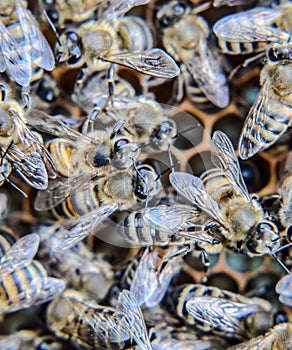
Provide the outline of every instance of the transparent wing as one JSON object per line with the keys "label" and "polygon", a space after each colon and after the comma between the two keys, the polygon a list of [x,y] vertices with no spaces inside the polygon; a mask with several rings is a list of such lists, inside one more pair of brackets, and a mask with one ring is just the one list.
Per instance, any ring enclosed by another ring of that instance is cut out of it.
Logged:
{"label": "transparent wing", "polygon": [[31,108],[26,114],[25,116],[27,120],[29,125],[42,132],[50,134],[55,136],[64,138],[68,139],[72,141],[81,141],[87,143],[91,143],[99,144],[98,140],[95,140],[88,136],[84,135],[68,126],[62,121],[55,118],[40,110],[35,109]]}
{"label": "transparent wing", "polygon": [[55,60],[53,52],[51,48],[46,39],[42,33],[38,24],[33,16],[29,10],[25,8],[22,0],[16,0],[16,10],[18,18],[20,24],[25,37],[25,39],[30,47],[31,52],[30,53],[32,61],[41,67],[47,70],[53,70],[55,64]]}
{"label": "transparent wing", "polygon": [[118,209],[118,204],[112,204],[110,205],[106,205],[95,210],[78,218],[69,220],[62,225],[56,228],[56,233],[52,241],[52,250],[57,252],[60,251],[64,251],[73,247],[92,232],[96,227],[111,214]]}
{"label": "transparent wing", "polygon": [[83,187],[89,186],[89,182],[93,179],[93,175],[89,174],[81,174],[83,175],[74,176],[67,178],[59,178],[55,180],[49,181],[48,184],[47,189],[43,191],[38,191],[34,204],[34,208],[39,211],[52,209],[70,197],[71,193],[78,191],[82,191]]}
{"label": "transparent wing", "polygon": [[[0,20],[0,46],[2,54],[2,57],[5,62],[5,64],[10,75],[19,85],[24,86],[28,86],[31,78],[31,60],[28,54],[23,50],[19,50],[19,45],[16,41],[11,35],[5,26]],[[3,68],[3,60],[2,62],[1,69]]]}
{"label": "transparent wing", "polygon": [[255,1],[253,0],[214,0],[213,5],[215,7],[220,7],[225,5],[228,6],[232,6],[245,5],[250,3],[251,4]]}
{"label": "transparent wing", "polygon": [[13,167],[22,178],[31,186],[39,190],[45,190],[48,185],[48,176],[45,165],[41,156],[36,152],[32,152],[31,154],[27,154],[23,152],[16,146],[12,144],[9,149],[9,151],[6,155],[7,160],[13,165]]}
{"label": "transparent wing", "polygon": [[179,172],[172,172],[169,177],[171,183],[177,192],[183,196],[190,201],[197,207],[208,215],[213,219],[219,223],[223,227],[225,227],[224,221],[220,213],[220,209],[218,205],[209,194],[205,191],[203,183],[201,179],[197,177],[191,175],[187,173]]}
{"label": "transparent wing", "polygon": [[29,234],[17,240],[7,252],[3,256],[0,261],[0,275],[7,274],[12,272],[19,268],[27,267],[32,261],[34,257],[37,252],[40,240],[38,234]]}
{"label": "transparent wing", "polygon": [[126,13],[133,8],[133,7],[147,4],[151,0],[130,0],[126,1],[122,0],[114,0],[110,6],[106,9],[102,15],[102,21],[116,19],[123,16]]}
{"label": "transparent wing", "polygon": [[177,65],[173,59],[164,51],[160,49],[152,49],[143,51],[119,53],[106,56],[98,57],[102,60],[118,64],[135,70],[139,72],[160,78],[172,78],[178,75],[180,71]]}
{"label": "transparent wing", "polygon": [[285,42],[289,40],[290,34],[280,29],[273,26],[273,24],[278,17],[282,15],[284,10],[264,7],[258,7],[253,9],[242,11],[238,13],[223,17],[214,24],[213,31],[217,37],[228,41],[241,42],[269,41],[276,42]]}
{"label": "transparent wing", "polygon": [[158,280],[157,269],[156,269],[159,258],[156,251],[150,251],[146,249],[143,254],[136,269],[134,277],[131,284],[130,290],[133,294],[136,300],[139,305],[143,305],[148,299],[155,291],[158,287]]}
{"label": "transparent wing", "polygon": [[231,142],[227,135],[221,131],[215,131],[213,135],[212,140],[216,148],[216,152],[211,152],[211,158],[214,165],[219,168],[223,170],[224,174],[229,180],[237,189],[240,194],[245,197],[247,201],[250,201],[250,196],[244,181],[238,160],[235,151]]}
{"label": "transparent wing", "polygon": [[229,103],[229,89],[225,75],[217,58],[214,54],[214,49],[212,49],[207,46],[207,42],[205,38],[200,38],[200,43],[197,47],[201,48],[191,55],[183,50],[177,50],[177,52],[201,90],[203,91],[206,96],[212,103],[220,108],[225,108]]}
{"label": "transparent wing", "polygon": [[213,328],[219,329],[224,332],[235,333],[240,331],[239,326],[239,321],[240,319],[258,311],[259,311],[259,307],[255,305],[248,304],[236,302],[226,299],[222,298],[208,297],[194,297],[186,303],[186,308],[189,314],[196,320]]}
{"label": "transparent wing", "polygon": [[118,304],[117,308],[122,311],[125,315],[129,330],[133,338],[139,347],[144,350],[150,350],[152,349],[148,335],[143,315],[139,305],[133,294],[127,290],[123,290],[120,294],[118,300]]}

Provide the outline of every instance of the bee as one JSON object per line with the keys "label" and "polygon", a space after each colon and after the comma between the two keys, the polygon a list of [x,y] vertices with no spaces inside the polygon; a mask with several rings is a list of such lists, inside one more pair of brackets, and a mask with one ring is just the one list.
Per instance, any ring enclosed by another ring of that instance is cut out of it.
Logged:
{"label": "bee", "polygon": [[87,349],[91,348],[106,349],[110,348],[117,349],[125,349],[132,348],[133,341],[140,347],[138,348],[147,350],[151,348],[145,325],[143,316],[140,308],[132,293],[126,290],[122,291],[119,296],[117,308],[115,308],[98,305],[90,301],[84,301],[84,297],[75,291],[68,290],[60,298],[56,299],[48,306],[47,315],[47,325],[59,338],[69,338],[79,345],[81,345]]}
{"label": "bee", "polygon": [[[214,49],[208,41],[209,31],[209,27],[204,18],[195,14],[194,9],[191,3],[187,1],[179,1],[175,0],[169,2],[160,9],[157,14],[158,27],[163,31],[163,43],[168,53],[172,55],[177,62],[180,62],[187,93],[194,104],[210,101],[216,106],[220,108],[225,108],[229,103],[229,90],[226,79]],[[189,74],[198,86],[197,88],[190,84],[191,79],[188,78]],[[202,91],[205,96],[202,97]]]}
{"label": "bee", "polygon": [[121,282],[122,287],[131,291],[135,297],[139,305],[143,305],[147,308],[152,308],[156,306],[160,303],[164,296],[171,280],[176,273],[182,268],[182,256],[175,256],[176,251],[172,249],[165,254],[164,256],[160,257],[158,251],[148,249],[141,249],[127,267],[122,277]]}
{"label": "bee", "polygon": [[46,335],[40,330],[20,330],[15,333],[5,336],[0,337],[0,349],[19,350],[23,350],[32,349],[39,350],[43,349],[50,350],[61,350],[65,349],[64,345],[52,335]]}
{"label": "bee", "polygon": [[[0,102],[0,139],[1,167],[1,183],[10,173],[12,168],[31,186],[37,189],[46,189],[48,182],[48,177],[55,178],[55,165],[49,153],[44,146],[41,137],[38,133],[31,131],[28,127],[26,119],[29,115],[29,111],[25,112],[18,102],[12,98],[6,96],[6,88],[4,87],[2,98]],[[38,115],[37,110],[34,115]]]}
{"label": "bee", "polygon": [[[212,139],[215,147],[212,151],[212,161],[216,168],[207,170],[200,178],[186,173],[174,172],[170,174],[170,182],[177,192],[189,200],[204,215],[199,220],[206,220],[205,230],[209,236],[222,243],[223,246],[238,253],[242,253],[252,256],[270,254],[275,249],[280,247],[278,230],[275,224],[267,219],[262,208],[256,198],[250,196],[243,179],[238,160],[231,142],[223,132],[219,131],[215,131]],[[192,217],[193,208],[191,206],[182,213],[181,209],[177,210],[175,206],[165,210],[157,208],[153,208],[148,214],[148,219],[155,227],[167,227],[173,218],[176,218],[171,227],[173,232],[185,231],[190,225],[181,218]],[[188,221],[194,222],[196,218]]]}
{"label": "bee", "polygon": [[[52,276],[64,279],[68,288],[74,288],[77,290],[81,291],[98,302],[102,300],[105,296],[112,283],[113,277],[113,273],[111,265],[105,260],[103,254],[95,254],[82,242],[80,242],[76,245],[65,251],[54,252],[54,240],[58,234],[58,230],[62,229],[57,223],[50,226],[44,225],[40,226],[37,231],[41,239],[38,255],[39,259],[48,265]],[[98,284],[99,288],[95,288]]]}
{"label": "bee", "polygon": [[223,17],[215,23],[213,30],[218,39],[218,44],[222,52],[233,55],[253,53],[263,51],[266,49],[268,43],[283,43],[289,41],[291,30],[291,22],[290,18],[292,9],[291,4],[288,3],[277,8],[262,7],[258,7],[227,16]]}
{"label": "bee", "polygon": [[189,284],[177,287],[170,291],[167,300],[168,305],[174,313],[188,325],[195,326],[199,329],[205,332],[210,331],[231,337],[242,337],[246,336],[247,332],[241,320],[262,311],[271,312],[271,304],[266,300],[258,298],[250,298],[214,287],[197,284]]}
{"label": "bee", "polygon": [[272,350],[283,350],[291,348],[292,344],[292,336],[291,338],[292,330],[292,323],[283,323],[278,325],[277,325],[271,329],[264,335],[254,338],[246,342],[229,347],[228,350],[255,350],[259,349]]}
{"label": "bee", "polygon": [[139,19],[134,18],[119,21],[118,18],[123,16],[129,10],[137,4],[134,2],[113,2],[103,13],[100,20],[85,22],[81,26],[69,28],[61,35],[56,46],[56,55],[59,62],[67,62],[70,66],[80,67],[86,62],[85,68],[91,72],[107,70],[109,66],[108,62],[118,64],[155,77],[170,78],[179,74],[179,70],[173,59],[166,53],[162,50],[157,48],[152,49],[153,41],[151,31],[146,22]]}
{"label": "bee", "polygon": [[72,214],[68,217],[87,214],[94,210],[107,205],[117,207],[121,210],[126,210],[135,206],[139,202],[144,202],[158,194],[161,190],[161,184],[155,171],[150,165],[139,163],[128,170],[119,172],[113,172],[106,175],[99,176],[88,174],[83,174],[66,178],[61,178],[51,181],[46,191],[38,192],[35,204],[36,210],[46,210],[51,209],[64,202],[65,206],[67,198],[68,210],[64,208],[65,212],[70,213],[70,207]]}
{"label": "bee", "polygon": [[0,46],[0,71],[7,71],[11,78],[23,87],[28,87],[32,78],[32,71],[34,65],[49,71],[53,69],[55,64],[54,55],[46,39],[42,33],[38,24],[29,9],[26,8],[26,1],[18,0],[12,1],[5,1],[1,3],[0,8],[1,19],[0,24],[1,35]]}
{"label": "bee", "polygon": [[175,124],[175,122],[168,117],[167,110],[163,108],[160,104],[153,99],[141,97],[133,98],[128,102],[127,106],[120,106],[120,107],[107,110],[99,118],[102,122],[106,122],[110,120],[116,121],[121,120],[125,121],[119,131],[121,135],[123,135],[138,143],[141,148],[144,148],[148,146],[153,150],[160,151],[167,151],[176,138],[177,136],[177,130]]}
{"label": "bee", "polygon": [[121,123],[118,123],[114,128],[110,127],[104,130],[93,131],[85,135],[82,134],[74,141],[63,138],[57,138],[47,143],[48,150],[55,162],[58,172],[63,176],[70,177],[78,174],[95,173],[102,174],[114,168],[118,170],[128,170],[137,159],[139,154],[139,147],[135,142],[131,142],[131,139],[124,136],[119,136],[118,133]]}
{"label": "bee", "polygon": [[286,131],[291,125],[292,96],[291,83],[289,77],[291,73],[292,66],[291,62],[292,44],[288,42],[283,43],[275,43],[267,49],[266,55],[267,61],[260,74],[260,81],[261,89],[254,103],[251,108],[245,121],[239,139],[239,154],[242,159],[246,159],[267,148],[274,144]]}
{"label": "bee", "polygon": [[38,235],[34,234],[27,235],[16,241],[12,231],[2,226],[0,239],[1,257],[1,265],[0,273],[1,277],[0,286],[0,313],[2,315],[43,303],[51,299],[57,294],[61,293],[64,289],[65,285],[63,281],[59,279],[48,277],[47,272],[43,265],[39,262],[33,259],[38,248],[39,240]]}

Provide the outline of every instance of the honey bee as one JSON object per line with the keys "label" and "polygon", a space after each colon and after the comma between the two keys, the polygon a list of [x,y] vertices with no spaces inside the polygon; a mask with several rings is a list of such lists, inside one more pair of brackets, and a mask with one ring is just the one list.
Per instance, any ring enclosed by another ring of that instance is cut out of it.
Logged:
{"label": "honey bee", "polygon": [[261,89],[255,101],[248,114],[239,138],[239,154],[242,159],[250,158],[258,152],[267,148],[273,144],[284,134],[291,124],[292,120],[291,116],[292,104],[291,83],[289,77],[291,73],[291,62],[292,44],[288,42],[284,43],[276,43],[269,47],[266,52],[267,62],[261,71],[260,78]]}
{"label": "honey bee", "polygon": [[26,87],[30,84],[32,76],[32,68],[34,65],[46,70],[53,70],[55,62],[54,55],[46,39],[42,33],[38,24],[29,9],[26,8],[26,1],[17,0],[5,1],[1,3],[0,8],[1,19],[0,24],[1,35],[0,48],[0,72],[7,70],[10,77],[23,87]]}
{"label": "honey bee", "polygon": [[284,43],[289,41],[291,30],[291,17],[292,5],[288,3],[276,8],[262,7],[258,7],[227,16],[223,17],[215,23],[213,30],[218,39],[218,44],[222,52],[229,54],[245,54],[263,51],[266,49],[268,43]]}
{"label": "honey bee", "polygon": [[[41,136],[37,133],[32,131],[28,128],[26,118],[29,114],[29,111],[25,112],[18,102],[12,98],[6,97],[6,92],[2,94],[2,100],[0,103],[0,138],[1,166],[2,170],[1,175],[1,183],[10,174],[11,168],[15,169],[20,176],[31,186],[37,189],[46,189],[48,182],[48,177],[55,177],[55,168],[54,163],[49,153],[43,145]],[[39,113],[35,111],[36,116]]]}
{"label": "honey bee", "polygon": [[138,143],[141,148],[149,146],[152,150],[167,151],[169,147],[174,141],[177,135],[177,130],[175,124],[175,122],[168,117],[168,110],[164,109],[160,104],[153,99],[141,97],[133,98],[128,102],[127,106],[121,106],[115,109],[110,109],[100,116],[99,120],[106,122],[111,119],[115,121],[120,120],[126,121],[119,130],[120,134],[129,138]]}
{"label": "honey bee", "polygon": [[[186,173],[174,172],[170,174],[170,182],[177,192],[189,200],[203,215],[200,220],[204,220],[204,216],[206,213],[206,221],[205,230],[209,236],[222,243],[223,246],[237,252],[243,253],[252,257],[258,255],[271,254],[273,250],[279,248],[279,236],[277,227],[274,223],[266,219],[264,212],[256,198],[250,196],[243,179],[238,160],[233,147],[227,136],[222,131],[216,131],[212,138],[215,148],[212,152],[212,161],[216,168],[208,170],[199,178]],[[177,210],[175,206],[166,209],[153,208],[148,214],[148,219],[155,227],[169,227],[169,223],[176,218],[174,222],[171,226],[173,232],[185,231],[190,225],[183,218],[192,218],[193,208],[189,206],[189,213],[186,207],[182,215],[182,209]],[[196,218],[188,221],[194,222]]]}
{"label": "honey bee", "polygon": [[292,336],[291,338],[292,330],[292,323],[283,323],[276,326],[269,330],[266,334],[252,339],[246,342],[229,347],[228,350],[255,350],[259,349],[272,350],[281,350],[290,349],[292,345]]}
{"label": "honey bee", "polygon": [[59,279],[48,277],[47,272],[41,263],[33,259],[38,248],[39,238],[36,234],[27,235],[17,241],[13,235],[12,231],[2,226],[1,233],[1,270],[0,293],[1,297],[0,304],[0,313],[2,315],[43,303],[51,299],[57,294],[61,293],[64,289],[65,285],[63,281]]}
{"label": "honey bee", "polygon": [[214,287],[197,284],[189,284],[177,287],[171,292],[169,292],[169,306],[176,315],[189,325],[195,326],[205,332],[211,331],[215,333],[220,332],[222,335],[234,337],[242,337],[246,336],[248,331],[241,322],[243,318],[250,317],[256,313],[263,311],[270,312],[272,307],[270,303],[264,299],[256,298],[250,298]]}
{"label": "honey bee", "polygon": [[127,267],[122,277],[121,284],[123,288],[128,289],[132,292],[140,306],[142,305],[148,308],[152,308],[159,304],[163,298],[165,294],[170,282],[174,275],[178,273],[182,266],[182,259],[181,255],[177,257],[174,250],[169,251],[162,257],[160,257],[157,250],[152,250],[148,249],[141,249]]}
{"label": "honey bee", "polygon": [[50,350],[61,350],[65,349],[64,345],[52,335],[46,335],[40,330],[25,330],[21,330],[15,333],[5,336],[0,337],[0,349],[19,350],[23,350],[32,349],[39,350],[43,349]]}
{"label": "honey bee", "polygon": [[67,198],[68,210],[64,207],[64,212],[70,213],[71,207],[71,215],[66,215],[70,217],[87,214],[94,210],[100,208],[103,212],[102,208],[108,205],[110,207],[119,208],[119,210],[126,210],[133,207],[139,202],[144,202],[156,195],[161,191],[161,184],[155,171],[150,165],[139,163],[126,171],[114,172],[100,176],[88,174],[83,174],[66,178],[61,178],[51,181],[46,191],[39,191],[35,203],[36,210],[46,210],[51,209],[62,203],[66,204]]}
{"label": "honey bee", "polygon": [[68,28],[60,37],[56,46],[56,55],[59,62],[67,61],[69,65],[81,67],[85,63],[90,72],[107,70],[109,66],[108,62],[118,64],[155,77],[167,78],[171,78],[179,74],[179,70],[173,59],[165,52],[159,48],[152,49],[153,41],[151,31],[146,22],[140,19],[132,18],[128,20],[118,20],[128,11],[134,6],[141,4],[141,1],[135,2],[130,1],[126,2],[122,1],[118,1],[111,4],[103,13],[99,20],[86,22],[77,27]]}
{"label": "honey bee", "polygon": [[59,338],[69,338],[76,343],[81,345],[87,349],[95,348],[102,349],[125,349],[132,348],[133,341],[142,349],[147,350],[151,348],[145,325],[143,316],[140,308],[132,293],[126,290],[120,293],[118,304],[116,308],[102,306],[89,301],[84,301],[84,297],[75,291],[67,290],[60,298],[56,299],[48,306],[47,315],[47,325]]}
{"label": "honey bee", "polygon": [[[157,14],[157,20],[159,28],[163,30],[163,43],[168,53],[172,55],[176,61],[181,63],[184,81],[189,74],[197,84],[199,88],[198,90],[185,81],[186,89],[193,103],[201,103],[209,100],[216,106],[220,108],[225,108],[229,103],[229,90],[226,79],[214,49],[208,41],[209,31],[208,25],[204,18],[195,14],[192,6],[190,2],[173,0],[169,2],[160,9]],[[206,96],[205,100],[201,95],[201,91]]]}
{"label": "honey bee", "polygon": [[[41,239],[38,257],[48,265],[52,276],[64,279],[68,288],[74,288],[77,290],[81,291],[98,302],[102,300],[105,296],[112,283],[113,277],[113,273],[111,265],[105,260],[103,254],[95,254],[82,242],[80,242],[76,245],[65,251],[54,252],[54,240],[58,234],[58,229],[62,229],[57,223],[51,226],[44,225],[39,227],[37,231]],[[95,288],[98,284],[99,288]]]}

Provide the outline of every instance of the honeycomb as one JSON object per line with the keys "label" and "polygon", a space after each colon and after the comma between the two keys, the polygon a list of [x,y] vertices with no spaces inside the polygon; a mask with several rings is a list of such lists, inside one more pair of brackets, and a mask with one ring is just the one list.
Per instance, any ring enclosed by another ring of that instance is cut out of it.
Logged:
{"label": "honeycomb", "polygon": [[[239,70],[230,82],[231,99],[227,108],[220,109],[213,106],[207,110],[197,107],[185,96],[178,104],[169,106],[168,102],[175,88],[175,79],[150,88],[150,92],[158,102],[168,107],[170,116],[176,123],[178,136],[171,148],[172,160],[177,171],[184,171],[199,176],[204,171],[212,166],[210,155],[210,146],[211,136],[215,130],[222,130],[227,134],[236,149],[240,132],[245,118],[259,90],[259,76],[261,64],[252,64]],[[288,320],[292,320],[291,309],[279,303],[274,287],[279,278],[285,273],[280,265],[270,256],[250,258],[246,256],[235,254],[224,249],[220,254],[210,254],[211,264],[207,272],[198,254],[191,253],[184,257],[184,264],[181,272],[174,277],[171,285],[176,286],[186,283],[202,283],[245,295],[255,295],[271,301],[273,307],[273,315],[280,311],[285,310]],[[278,142],[268,149],[247,160],[239,160],[245,182],[250,193],[255,193],[261,198],[277,193],[288,154],[291,149],[291,132],[288,131]],[[13,182],[29,195],[26,199],[6,183],[0,189],[9,195],[9,213],[3,221],[20,236],[33,232],[39,222],[52,220],[51,213],[36,212],[33,205],[36,192],[20,179],[16,174],[12,174]],[[45,111],[52,115],[59,114],[70,116],[76,128],[81,125],[86,113],[72,101],[71,95],[75,81],[80,70],[70,68],[65,65],[58,65],[51,74],[58,87],[59,95],[53,105]],[[115,270],[119,270],[134,257],[137,249],[124,248],[113,245],[111,239],[102,239],[113,226],[106,220],[95,235],[90,235],[85,242],[96,253],[102,253]],[[32,329],[41,328],[46,333],[42,319],[44,311],[42,307],[38,306],[7,315],[1,324],[1,334],[6,335],[21,329]],[[156,41],[156,47],[163,47],[161,34],[155,21],[156,13],[166,1],[151,0],[149,4],[132,9],[129,13],[144,18],[152,28]],[[168,179],[171,165],[168,152],[153,152],[142,152],[140,158],[157,167],[159,172],[163,173],[162,180],[168,195],[174,194]],[[221,16],[247,8],[241,5],[234,8],[225,6],[218,9],[210,8],[200,13],[208,22],[211,27]],[[119,67],[119,75],[129,81],[133,86],[137,94],[141,94],[145,75]],[[236,67],[244,62],[246,55],[231,56],[223,55],[223,60],[227,76]],[[53,46],[56,39],[45,21],[41,27]],[[63,349],[76,349],[72,344],[67,342],[63,344]],[[37,11],[37,7],[31,0],[28,5],[33,11]],[[198,0],[193,4],[201,4]]]}

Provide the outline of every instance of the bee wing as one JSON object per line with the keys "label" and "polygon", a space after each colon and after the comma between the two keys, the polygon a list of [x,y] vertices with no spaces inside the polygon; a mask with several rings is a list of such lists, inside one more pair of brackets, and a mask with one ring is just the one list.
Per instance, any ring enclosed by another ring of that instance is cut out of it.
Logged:
{"label": "bee wing", "polygon": [[259,307],[255,305],[248,304],[236,302],[226,299],[222,298],[208,297],[194,297],[188,301],[187,300],[186,306],[187,312],[196,320],[213,328],[219,329],[224,332],[235,333],[240,331],[239,326],[239,321],[240,319],[258,311],[259,311]]}
{"label": "bee wing", "polygon": [[247,201],[250,201],[250,196],[244,181],[236,153],[230,140],[224,132],[218,130],[214,132],[212,140],[216,148],[216,152],[212,152],[211,157],[213,164],[217,167],[223,170],[224,174],[229,180],[237,189],[241,195],[245,197]]}
{"label": "bee wing", "polygon": [[92,143],[99,144],[99,142],[86,135],[82,134],[68,126],[63,122],[55,118],[40,110],[35,109],[31,108],[26,114],[25,116],[27,120],[29,125],[42,132],[50,134],[55,136],[64,138],[68,139],[72,141],[81,141],[87,143]]}
{"label": "bee wing", "polygon": [[178,75],[180,71],[177,65],[173,59],[164,51],[160,49],[154,48],[156,49],[142,51],[121,53],[113,54],[106,56],[98,57],[102,60],[118,64],[135,70],[139,72],[160,78],[172,78]]}
{"label": "bee wing", "polygon": [[39,211],[52,209],[64,201],[69,198],[72,192],[82,190],[83,186],[88,186],[88,184],[92,178],[92,174],[85,174],[87,175],[81,174],[83,175],[74,176],[67,178],[59,178],[55,180],[49,181],[48,184],[47,189],[42,191],[38,191],[34,204],[34,208]]}
{"label": "bee wing", "polygon": [[126,1],[122,0],[116,0],[112,2],[112,4],[103,12],[102,17],[102,21],[116,19],[123,16],[126,13],[133,8],[133,7],[147,4],[151,0],[130,0]]}
{"label": "bee wing", "polygon": [[0,38],[1,60],[1,69],[3,69],[3,60],[8,71],[11,76],[19,85],[24,86],[28,86],[31,78],[31,60],[29,56],[25,50],[20,50],[19,45],[16,41],[11,35],[5,25],[0,21]]}
{"label": "bee wing", "polygon": [[38,249],[40,239],[37,234],[29,234],[17,240],[12,246],[4,255],[1,259],[0,266],[0,275],[10,273],[16,270],[16,269],[25,267],[29,265],[32,261]]}
{"label": "bee wing", "polygon": [[290,34],[280,29],[273,26],[273,24],[278,17],[282,15],[284,10],[264,7],[258,7],[256,8],[229,15],[222,18],[215,23],[213,30],[217,37],[228,41],[239,42],[251,42],[260,41],[285,42],[289,40]]}
{"label": "bee wing", "polygon": [[253,3],[253,0],[214,0],[213,5],[215,7],[228,6],[233,7],[231,6],[245,5],[249,3]]}
{"label": "bee wing", "polygon": [[152,349],[148,335],[143,315],[139,305],[133,293],[127,290],[123,290],[119,295],[117,309],[121,310],[125,314],[126,322],[127,320],[129,330],[133,338],[139,347],[144,350],[150,350]]}
{"label": "bee wing", "polygon": [[39,153],[33,151],[30,155],[23,152],[16,146],[12,144],[9,149],[6,155],[7,160],[12,164],[14,168],[21,177],[31,186],[39,190],[43,190],[47,188],[48,184],[48,176],[45,165],[42,158]]}
{"label": "bee wing", "polygon": [[[148,299],[155,291],[158,287],[158,279],[156,267],[157,265],[157,260],[159,259],[158,255],[156,251],[150,251],[146,249],[143,254],[136,269],[134,277],[131,284],[130,291],[135,296],[136,300],[139,305],[143,305]],[[147,288],[144,287],[147,286]]]}
{"label": "bee wing", "polygon": [[220,64],[217,58],[214,54],[214,49],[209,48],[205,38],[201,38],[199,46],[201,49],[191,55],[188,51],[186,55],[183,50],[177,50],[177,52],[196,82],[200,88],[212,103],[220,108],[225,108],[229,103],[229,88],[227,84],[227,80],[223,72]]}
{"label": "bee wing", "polygon": [[171,183],[174,188],[180,194],[190,201],[198,208],[203,211],[222,226],[225,227],[224,221],[220,213],[220,209],[218,205],[209,194],[205,191],[203,183],[201,179],[197,177],[191,175],[187,173],[179,172],[172,172],[169,177]]}
{"label": "bee wing", "polygon": [[[291,123],[291,115],[283,110],[282,113],[276,114],[270,102],[274,98],[273,93],[264,82],[256,100],[250,110],[245,120],[239,139],[239,156],[243,159],[248,159],[260,151],[269,147],[277,141],[281,135],[285,133]],[[274,120],[278,122],[276,126],[272,124]]]}
{"label": "bee wing", "polygon": [[24,36],[27,41],[31,51],[30,53],[32,61],[37,64],[41,67],[47,70],[53,70],[55,64],[55,60],[53,52],[51,48],[46,39],[42,33],[38,24],[33,16],[29,10],[25,8],[22,0],[16,0],[16,10],[17,14]]}
{"label": "bee wing", "polygon": [[111,214],[118,209],[118,204],[112,204],[110,205],[106,205],[96,209],[88,214],[86,214],[76,219],[69,220],[62,225],[57,228],[57,232],[52,241],[52,248],[54,252],[64,251],[73,247],[74,246],[87,236],[105,219]]}
{"label": "bee wing", "polygon": [[158,285],[156,289],[150,294],[146,302],[146,307],[148,308],[152,308],[156,306],[160,303],[164,296],[171,281],[175,274],[177,274],[182,267],[183,262],[181,254],[180,256],[174,256],[169,258],[162,270],[158,271],[157,274],[156,279],[158,279]]}

